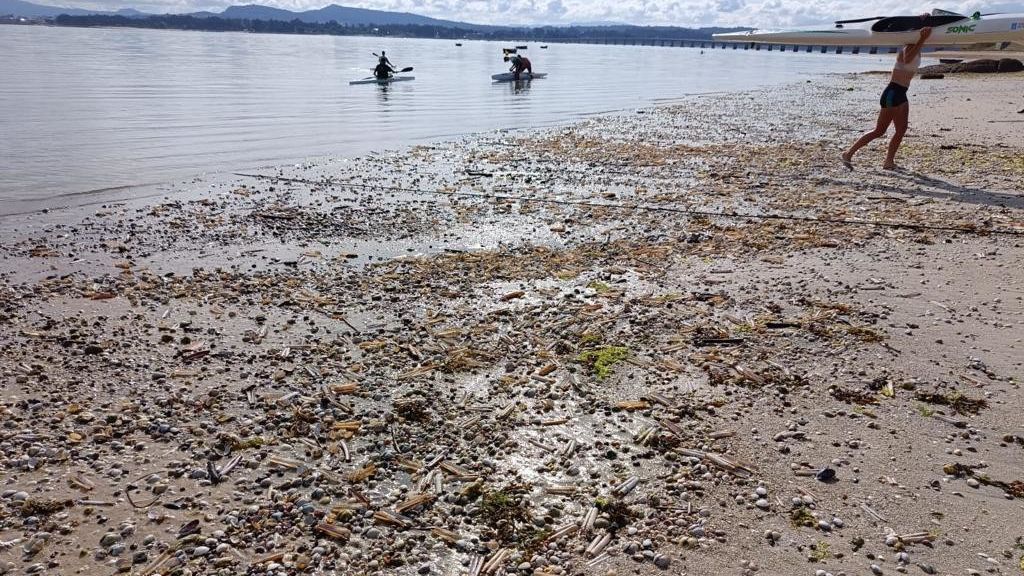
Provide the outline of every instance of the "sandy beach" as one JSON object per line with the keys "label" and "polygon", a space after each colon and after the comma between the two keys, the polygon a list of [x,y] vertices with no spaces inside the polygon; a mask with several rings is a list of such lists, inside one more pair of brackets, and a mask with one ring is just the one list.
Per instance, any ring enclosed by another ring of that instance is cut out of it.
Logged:
{"label": "sandy beach", "polygon": [[704,575],[1019,574],[1024,567],[1018,516],[1024,509],[1024,421],[1020,416],[1024,353],[1024,75],[953,76],[912,86],[911,127],[895,172],[881,170],[884,141],[863,150],[850,173],[837,161],[840,150],[874,123],[883,78],[871,74],[818,77],[783,89],[689,97],[665,106],[620,112],[541,131],[507,130],[349,159],[339,158],[147,188],[140,199],[0,219],[0,392],[0,574],[177,574]]}

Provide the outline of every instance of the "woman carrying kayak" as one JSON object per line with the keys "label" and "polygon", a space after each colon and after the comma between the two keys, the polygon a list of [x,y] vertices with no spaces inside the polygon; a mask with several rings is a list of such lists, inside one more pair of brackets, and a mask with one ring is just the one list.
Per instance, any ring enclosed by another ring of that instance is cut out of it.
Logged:
{"label": "woman carrying kayak", "polygon": [[532,65],[528,58],[518,55],[516,55],[511,58],[512,65],[509,71],[514,73],[514,79],[517,83],[520,79],[520,74],[524,71],[532,75]]}
{"label": "woman carrying kayak", "polygon": [[907,45],[900,49],[891,76],[890,82],[881,95],[880,102],[881,107],[875,128],[864,134],[847,150],[841,156],[842,164],[849,170],[853,169],[852,159],[856,152],[869,143],[885,134],[890,124],[895,125],[895,132],[889,143],[886,157],[882,168],[889,170],[896,169],[895,157],[909,124],[909,102],[907,96],[907,91],[920,65],[922,47],[933,31],[930,27],[922,27],[917,43]]}

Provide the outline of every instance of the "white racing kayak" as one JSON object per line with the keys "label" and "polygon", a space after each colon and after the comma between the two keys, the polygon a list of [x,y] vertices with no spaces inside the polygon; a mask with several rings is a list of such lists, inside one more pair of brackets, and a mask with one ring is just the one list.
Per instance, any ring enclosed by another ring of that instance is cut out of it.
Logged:
{"label": "white racing kayak", "polygon": [[386,85],[394,82],[409,81],[414,80],[415,76],[394,76],[384,79],[379,79],[371,77],[359,80],[350,81],[349,85],[370,84]]}
{"label": "white racing kayak", "polygon": [[912,16],[883,17],[838,21],[830,28],[778,30],[761,30],[713,35],[714,40],[732,42],[840,46],[899,46],[916,42],[922,27],[931,27],[934,31],[925,44],[943,46],[965,44],[1024,41],[1024,14],[976,14],[970,17],[955,13],[936,9],[928,17]]}
{"label": "white racing kayak", "polygon": [[[490,76],[496,82],[511,82],[515,80],[514,74],[510,72],[498,74]],[[520,76],[520,81],[528,81],[532,79],[541,79],[546,77],[547,73],[522,73]]]}

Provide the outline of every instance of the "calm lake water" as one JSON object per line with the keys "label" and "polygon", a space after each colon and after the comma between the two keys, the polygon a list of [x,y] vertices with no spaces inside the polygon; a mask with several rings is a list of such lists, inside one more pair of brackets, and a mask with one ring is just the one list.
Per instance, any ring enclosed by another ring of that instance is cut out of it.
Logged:
{"label": "calm lake water", "polygon": [[[317,156],[355,155],[442,137],[499,128],[545,126],[604,111],[638,107],[690,94],[739,90],[790,82],[819,73],[857,71],[879,66],[881,57],[755,52],[675,48],[553,44],[545,51],[535,44],[526,51],[536,71],[550,74],[522,91],[509,84],[492,84],[489,75],[507,70],[499,49],[513,43],[465,42],[457,48],[454,41],[113,29],[82,29],[0,25],[0,214],[80,203],[112,195],[131,196],[133,186],[170,181],[202,174],[290,163]],[[347,84],[368,74],[382,48],[397,67],[414,66],[416,80],[387,86]]]}

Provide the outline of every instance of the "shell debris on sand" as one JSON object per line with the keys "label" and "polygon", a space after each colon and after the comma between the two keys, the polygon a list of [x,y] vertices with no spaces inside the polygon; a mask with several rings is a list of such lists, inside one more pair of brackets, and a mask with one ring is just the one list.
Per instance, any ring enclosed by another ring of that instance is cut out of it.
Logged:
{"label": "shell debris on sand", "polygon": [[[706,573],[854,573],[912,565],[954,573],[987,567],[975,553],[1019,555],[1003,530],[1008,514],[982,499],[1014,496],[1021,430],[1006,430],[1018,392],[1020,364],[1010,347],[1021,324],[1020,241],[988,232],[1024,229],[1024,207],[1018,196],[1020,148],[907,142],[906,158],[935,177],[829,171],[860,94],[814,84],[795,88],[822,113],[790,110],[788,94],[722,95],[715,106],[666,106],[643,115],[613,114],[527,137],[493,134],[346,161],[282,168],[271,177],[210,182],[198,200],[183,194],[144,205],[108,205],[69,224],[24,229],[1,248],[0,344],[3,348],[0,447],[4,484],[0,497],[0,572],[457,574]],[[919,227],[844,225],[838,220],[905,222]],[[939,341],[970,340],[977,349],[952,351]],[[731,214],[789,214],[798,219],[732,218]],[[951,160],[980,168],[951,176]],[[970,518],[982,506],[990,515],[984,528]],[[951,302],[968,289],[980,292],[972,302]],[[975,278],[997,278],[999,291]],[[948,447],[942,459],[921,456]]]}

